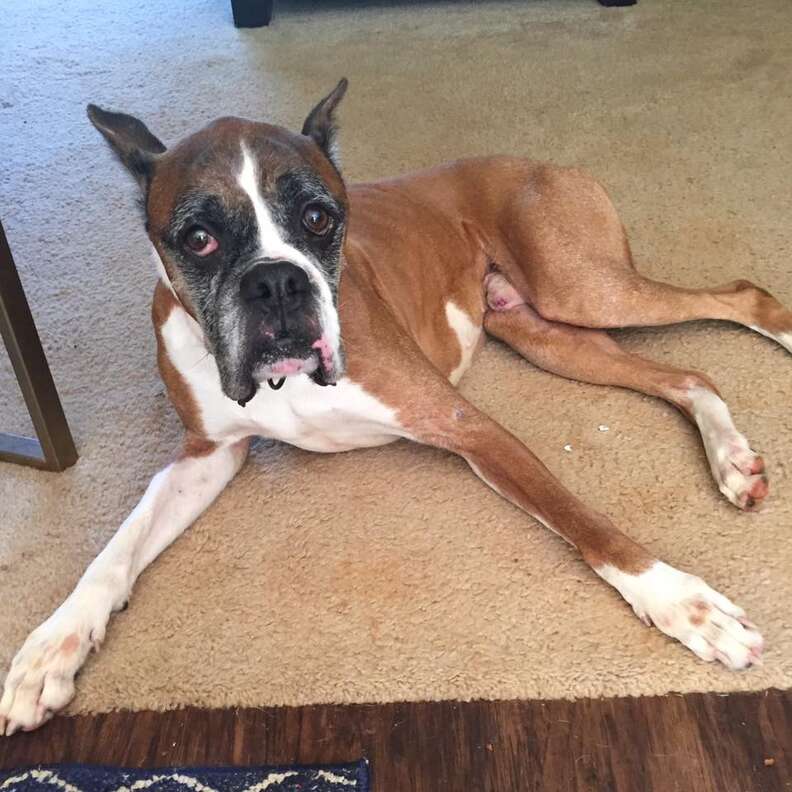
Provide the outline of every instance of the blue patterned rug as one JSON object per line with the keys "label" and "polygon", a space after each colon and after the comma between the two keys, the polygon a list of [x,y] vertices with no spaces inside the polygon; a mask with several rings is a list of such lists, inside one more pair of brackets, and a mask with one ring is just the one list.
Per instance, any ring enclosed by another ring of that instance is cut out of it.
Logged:
{"label": "blue patterned rug", "polygon": [[369,774],[367,761],[363,760],[353,764],[318,766],[269,767],[177,768],[131,769],[82,765],[52,765],[13,771],[0,771],[0,792],[110,792],[369,792]]}

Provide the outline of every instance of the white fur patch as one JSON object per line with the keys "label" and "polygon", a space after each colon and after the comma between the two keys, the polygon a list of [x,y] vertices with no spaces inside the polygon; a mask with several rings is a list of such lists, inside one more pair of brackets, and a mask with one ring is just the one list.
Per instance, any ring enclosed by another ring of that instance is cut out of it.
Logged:
{"label": "white fur patch", "polygon": [[278,258],[292,252],[292,248],[286,244],[272,218],[268,208],[259,190],[259,175],[255,161],[243,143],[242,146],[243,164],[237,179],[239,185],[248,196],[253,206],[258,228],[260,251],[267,258]]}
{"label": "white fur patch", "polygon": [[74,694],[74,678],[91,648],[97,648],[103,639],[111,612],[121,607],[127,599],[140,572],[203,512],[236,473],[246,456],[243,449],[226,445],[205,456],[179,459],[154,476],[141,500],[107,545],[88,568],[72,593],[56,611],[32,633],[15,657],[0,700],[0,735],[37,726],[67,704]]}
{"label": "white fur patch", "polygon": [[305,374],[287,377],[281,388],[275,392],[264,382],[252,400],[242,407],[223,394],[215,358],[207,354],[199,325],[178,305],[162,326],[161,335],[171,361],[190,387],[200,411],[205,431],[210,439],[239,439],[253,434],[273,438],[313,451],[332,452],[384,444],[406,436],[397,419],[396,411],[385,405],[352,380],[343,376],[336,385],[323,387],[316,384]]}
{"label": "white fur patch", "polygon": [[736,429],[727,405],[717,394],[706,388],[696,387],[688,389],[688,395],[691,401],[693,416],[699,429],[713,476],[722,494],[740,508],[745,508],[751,497],[750,493],[763,475],[763,468],[754,473],[753,468],[757,466],[758,456],[751,449],[746,438]]}
{"label": "white fur patch", "polygon": [[457,306],[454,302],[449,300],[445,307],[446,318],[450,327],[456,334],[460,347],[461,358],[459,363],[449,375],[449,380],[452,384],[456,385],[464,374],[470,367],[482,334],[482,327],[474,324],[469,315]]}
{"label": "white fur patch", "polygon": [[155,269],[160,279],[178,300],[178,297],[172,284],[158,251],[152,245],[152,256],[154,263]]}
{"label": "white fur patch", "polygon": [[320,318],[323,334],[333,352],[335,367],[339,371],[341,366],[340,349],[340,326],[337,312],[334,307],[330,287],[316,263],[284,240],[279,229],[275,223],[259,189],[259,176],[257,164],[245,145],[241,143],[242,166],[237,178],[238,184],[248,196],[253,206],[258,228],[260,254],[265,258],[276,260],[286,260],[300,267],[305,271],[313,285],[318,289],[320,297]]}
{"label": "white fur patch", "polygon": [[774,334],[759,327],[754,325],[749,325],[749,328],[762,335],[775,341],[785,348],[787,351],[792,352],[792,332],[783,332],[776,334]]}
{"label": "white fur patch", "polygon": [[615,588],[632,607],[638,617],[648,625],[653,624],[664,633],[678,640],[705,661],[719,660],[731,669],[739,669],[759,663],[763,646],[763,639],[753,626],[744,619],[744,611],[700,579],[657,560],[648,570],[637,575],[629,574],[607,564],[594,570]]}

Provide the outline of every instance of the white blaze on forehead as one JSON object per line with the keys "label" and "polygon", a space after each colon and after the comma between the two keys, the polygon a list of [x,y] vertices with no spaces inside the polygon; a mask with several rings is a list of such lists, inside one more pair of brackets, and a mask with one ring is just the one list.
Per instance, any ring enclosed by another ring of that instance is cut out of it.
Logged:
{"label": "white blaze on forehead", "polygon": [[243,165],[237,180],[240,186],[248,196],[253,206],[259,233],[259,243],[262,254],[268,258],[274,258],[285,257],[286,250],[290,248],[281,237],[279,230],[273,221],[271,215],[259,189],[259,176],[255,160],[242,142]]}
{"label": "white blaze on forehead", "polygon": [[328,282],[315,262],[284,240],[259,189],[260,174],[254,157],[242,141],[242,166],[236,181],[249,198],[253,207],[258,228],[259,252],[263,258],[288,261],[302,268],[318,291],[320,298],[320,317],[323,335],[332,349],[336,367],[340,368],[340,327],[337,313],[333,305],[332,296]]}

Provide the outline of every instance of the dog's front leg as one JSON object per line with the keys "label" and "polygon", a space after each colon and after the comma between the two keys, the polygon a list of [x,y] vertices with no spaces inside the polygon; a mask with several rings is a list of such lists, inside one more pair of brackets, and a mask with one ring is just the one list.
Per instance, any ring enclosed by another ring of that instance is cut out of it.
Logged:
{"label": "dog's front leg", "polygon": [[0,702],[0,734],[10,735],[20,728],[29,730],[40,725],[69,702],[74,694],[74,678],[91,648],[99,648],[111,613],[124,607],[139,574],[209,506],[241,467],[247,454],[248,440],[218,446],[211,443],[188,441],[180,457],[153,478],[141,500],[104,549],[90,565],[71,594],[51,616],[32,632],[13,660]]}
{"label": "dog's front leg", "polygon": [[524,444],[445,385],[421,383],[420,391],[410,392],[402,386],[400,398],[405,407],[398,412],[403,429],[415,440],[448,449],[464,457],[477,475],[496,491],[578,548],[592,569],[619,592],[642,620],[681,642],[705,661],[718,660],[735,670],[760,662],[763,645],[761,636],[746,619],[743,611],[700,579],[662,562],[619,530],[608,518],[588,507],[569,492]]}

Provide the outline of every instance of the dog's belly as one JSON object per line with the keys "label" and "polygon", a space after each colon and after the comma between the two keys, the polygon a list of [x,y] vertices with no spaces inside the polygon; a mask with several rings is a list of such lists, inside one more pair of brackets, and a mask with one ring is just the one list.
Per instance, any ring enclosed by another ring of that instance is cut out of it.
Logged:
{"label": "dog's belly", "polygon": [[385,444],[404,436],[395,411],[370,394],[356,382],[344,377],[334,386],[318,386],[305,374],[287,378],[280,389],[272,390],[266,383],[262,384],[254,398],[242,407],[223,393],[215,360],[207,351],[192,319],[182,309],[174,309],[161,328],[161,334],[169,359],[182,377],[199,412],[203,433],[209,439],[217,441],[232,441],[253,435],[259,435],[280,440],[311,451],[334,452]]}

